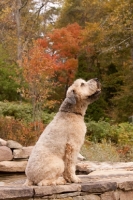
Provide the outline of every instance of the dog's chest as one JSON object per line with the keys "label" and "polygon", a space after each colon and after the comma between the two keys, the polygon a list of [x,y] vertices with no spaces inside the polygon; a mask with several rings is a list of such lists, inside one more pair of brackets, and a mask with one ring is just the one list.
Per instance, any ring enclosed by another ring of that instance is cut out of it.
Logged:
{"label": "dog's chest", "polygon": [[69,117],[65,119],[65,123],[66,122],[68,123],[62,124],[62,126],[64,130],[64,132],[67,136],[67,137],[72,139],[78,142],[79,140],[79,144],[81,141],[81,144],[84,140],[84,139],[86,132],[86,126],[84,120],[81,116],[77,115],[73,115],[71,119],[70,115]]}

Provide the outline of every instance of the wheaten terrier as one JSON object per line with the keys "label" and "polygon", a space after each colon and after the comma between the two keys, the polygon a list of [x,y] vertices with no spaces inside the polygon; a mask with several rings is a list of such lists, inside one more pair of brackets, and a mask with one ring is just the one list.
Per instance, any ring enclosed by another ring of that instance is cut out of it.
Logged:
{"label": "wheaten terrier", "polygon": [[26,179],[25,185],[40,185],[38,186],[51,185],[64,184],[67,182],[71,183],[72,182],[77,183],[81,181],[75,174],[75,166],[78,154],[82,145],[84,141],[84,137],[86,132],[86,126],[84,122],[84,116],[87,108],[89,104],[90,104],[98,98],[101,92],[101,87],[99,82],[97,78],[86,81],[82,79],[77,79],[68,89],[65,99],[61,105],[59,111],[49,125],[45,129],[33,149],[27,164],[26,171],[27,181]]}

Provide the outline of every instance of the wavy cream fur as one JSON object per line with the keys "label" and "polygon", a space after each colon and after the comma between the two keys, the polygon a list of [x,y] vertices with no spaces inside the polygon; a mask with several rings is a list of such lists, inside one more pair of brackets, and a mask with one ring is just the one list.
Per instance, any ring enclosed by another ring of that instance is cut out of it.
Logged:
{"label": "wavy cream fur", "polygon": [[97,79],[92,79],[87,82],[81,79],[77,79],[68,89],[65,100],[63,102],[59,110],[59,111],[49,125],[47,126],[34,147],[29,159],[26,169],[26,173],[27,179],[24,185],[40,185],[38,186],[49,185],[64,184],[67,182],[80,182],[80,180],[75,174],[75,167],[77,156],[84,141],[84,137],[86,132],[86,127],[84,121],[84,115],[88,105],[97,99],[100,93],[100,84],[95,80]]}

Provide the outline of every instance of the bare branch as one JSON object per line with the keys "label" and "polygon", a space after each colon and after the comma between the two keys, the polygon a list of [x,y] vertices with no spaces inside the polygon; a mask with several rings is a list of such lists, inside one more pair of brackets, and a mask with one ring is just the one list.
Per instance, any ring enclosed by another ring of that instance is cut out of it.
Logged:
{"label": "bare branch", "polygon": [[101,52],[99,55],[103,53],[108,52],[113,49],[117,47],[125,42],[131,38],[131,36],[127,38],[116,45],[113,46]]}
{"label": "bare branch", "polygon": [[27,5],[28,1],[28,0],[21,6],[21,9],[20,7],[19,12]]}

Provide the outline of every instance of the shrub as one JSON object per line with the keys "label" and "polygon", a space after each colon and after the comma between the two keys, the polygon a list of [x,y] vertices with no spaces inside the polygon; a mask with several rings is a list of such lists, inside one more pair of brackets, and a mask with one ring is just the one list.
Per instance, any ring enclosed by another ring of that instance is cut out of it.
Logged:
{"label": "shrub", "polygon": [[133,143],[133,124],[127,123],[122,123],[118,124],[116,131],[118,136],[118,144],[125,145],[132,145]]}
{"label": "shrub", "polygon": [[9,102],[0,102],[0,116],[11,116],[15,118],[16,119],[22,120],[23,118],[23,120],[28,122],[32,121],[32,106],[30,104],[26,103],[21,103],[11,102],[13,103]]}
{"label": "shrub", "polygon": [[54,112],[50,113],[49,113],[45,111],[42,113],[42,120],[44,124],[49,124],[52,120],[54,118],[55,114]]}
{"label": "shrub", "polygon": [[[16,118],[14,119],[22,120],[26,122],[31,122],[33,121],[32,112],[33,112],[32,105],[28,103],[24,103],[10,102],[0,102],[0,116],[10,116]],[[51,112],[53,113],[49,113],[46,111],[42,111],[41,114],[41,120],[44,124],[48,124],[53,118],[55,114],[55,113]]]}
{"label": "shrub", "polygon": [[95,161],[102,162],[106,161],[111,162],[116,162],[120,161],[120,157],[118,152],[117,151],[116,147],[110,143],[108,143],[104,140],[103,139],[102,143],[96,143],[92,142],[88,145],[87,143],[84,144],[81,150],[82,155],[88,160],[91,161]]}
{"label": "shrub", "polygon": [[112,124],[112,125],[108,122],[101,120],[97,122],[93,121],[91,121],[86,124],[87,126],[87,135],[89,139],[90,140],[94,142],[102,142],[103,138],[104,139],[107,141],[109,141],[116,144],[123,145],[129,144],[133,144],[133,124],[128,123],[128,122],[117,124]]}
{"label": "shrub", "polygon": [[34,121],[33,123],[32,114],[32,107],[31,105],[27,103],[23,103],[19,104],[15,102],[0,102],[0,137],[7,140],[11,139],[15,140],[19,142],[25,146],[34,144],[37,140],[39,136],[42,132],[44,128],[53,118],[55,114],[53,113],[49,113],[46,111],[42,111],[41,116],[43,117],[39,120],[41,121]]}
{"label": "shrub", "polygon": [[35,124],[31,122],[27,123],[23,122],[24,121],[17,120],[13,118],[10,118],[0,117],[0,138],[7,140],[11,139],[19,142],[23,145],[26,146],[30,145],[34,145],[36,141],[37,141],[39,136],[42,132],[44,128],[44,125],[40,122],[36,122],[37,126],[36,126],[37,128],[35,130]]}
{"label": "shrub", "polygon": [[100,142],[105,138],[107,140],[111,139],[110,138],[110,131],[111,127],[109,123],[104,121],[94,122],[96,121],[91,121],[85,125],[87,125],[87,136],[89,136],[89,139],[92,141],[96,142]]}
{"label": "shrub", "polygon": [[12,59],[8,58],[10,57],[5,49],[0,43],[0,101],[7,100],[11,101],[15,101],[20,99],[20,96],[18,92],[17,93],[17,89],[21,87],[18,80],[17,81],[18,74],[18,70],[19,72],[18,66],[11,61]]}

